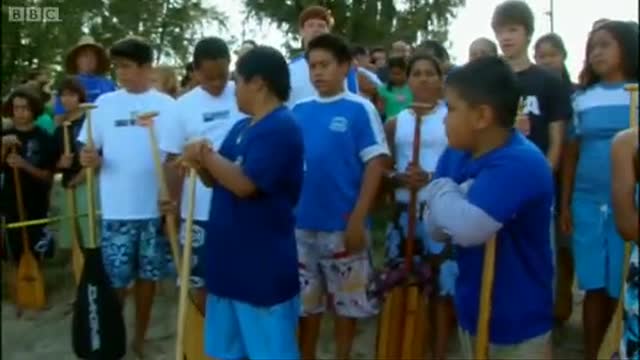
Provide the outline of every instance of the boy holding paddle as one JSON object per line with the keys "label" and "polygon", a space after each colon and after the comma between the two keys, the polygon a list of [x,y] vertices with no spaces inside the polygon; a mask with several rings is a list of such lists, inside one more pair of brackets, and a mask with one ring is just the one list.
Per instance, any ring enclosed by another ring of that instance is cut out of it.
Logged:
{"label": "boy holding paddle", "polygon": [[[102,211],[101,240],[103,264],[112,286],[117,290],[123,303],[128,286],[135,280],[136,323],[133,350],[141,356],[150,317],[156,282],[167,272],[168,244],[162,233],[158,202],[159,186],[155,171],[148,130],[138,125],[137,115],[149,111],[158,111],[156,131],[160,132],[163,124],[174,120],[174,99],[151,88],[151,78],[153,52],[151,46],[141,39],[131,37],[117,42],[110,50],[119,83],[122,89],[100,96],[96,101],[97,108],[91,111],[94,147],[86,146],[81,150],[80,161],[83,166],[98,169],[100,202]],[[86,145],[88,137],[86,122],[77,138]]]}
{"label": "boy holding paddle", "polygon": [[[187,142],[200,138],[206,138],[215,148],[219,148],[231,127],[242,117],[237,108],[234,83],[229,81],[230,52],[224,40],[215,37],[201,39],[195,46],[193,60],[195,72],[200,80],[200,85],[180,97],[176,102],[177,116],[171,123],[171,131],[167,131],[159,145],[162,150],[172,154],[181,154]],[[204,288],[204,243],[206,236],[206,223],[209,217],[209,208],[212,192],[202,181],[197,180],[194,221],[192,229],[193,235],[192,269],[190,279],[191,287],[197,290],[195,298],[196,304],[202,313],[205,309],[206,292]],[[187,199],[184,195],[181,202],[181,216],[182,220],[181,241],[184,242],[185,232],[185,221],[187,214]],[[182,193],[186,195],[188,181],[185,180]]]}
{"label": "boy holding paddle", "polygon": [[236,65],[236,96],[239,110],[251,116],[235,123],[218,149],[214,149],[207,140],[196,142],[185,147],[183,161],[197,170],[203,182],[214,188],[206,230],[205,246],[207,261],[205,280],[208,293],[205,324],[205,351],[207,355],[219,359],[299,359],[296,343],[296,325],[300,306],[298,298],[299,289],[295,233],[294,207],[298,201],[303,177],[303,142],[300,130],[291,113],[284,104],[290,93],[289,73],[286,60],[276,49],[259,46],[250,50],[239,59]]}
{"label": "boy holding paddle", "polygon": [[451,73],[447,79],[446,94],[448,109],[446,124],[449,147],[440,158],[434,178],[426,190],[427,207],[426,228],[434,239],[450,239],[456,247],[459,275],[457,279],[454,300],[462,335],[462,343],[466,358],[472,358],[470,343],[475,335],[479,314],[479,302],[482,279],[484,244],[497,233],[495,271],[489,329],[490,358],[529,358],[550,359],[550,335],[553,323],[552,262],[549,225],[554,188],[551,168],[542,153],[518,131],[513,130],[519,96],[517,79],[507,63],[494,56],[473,61]]}
{"label": "boy holding paddle", "polygon": [[360,96],[347,92],[343,83],[353,63],[348,43],[335,35],[323,34],[308,42],[306,55],[313,84],[319,95],[299,102],[293,109],[305,139],[305,179],[301,197],[296,214],[296,222],[302,300],[300,342],[303,359],[314,359],[322,316],[328,306],[336,312],[335,326],[336,358],[348,360],[356,328],[356,320],[373,316],[378,312],[377,305],[367,290],[373,271],[370,254],[370,240],[367,228],[367,218],[381,181],[385,158],[389,153],[381,120],[373,104]]}

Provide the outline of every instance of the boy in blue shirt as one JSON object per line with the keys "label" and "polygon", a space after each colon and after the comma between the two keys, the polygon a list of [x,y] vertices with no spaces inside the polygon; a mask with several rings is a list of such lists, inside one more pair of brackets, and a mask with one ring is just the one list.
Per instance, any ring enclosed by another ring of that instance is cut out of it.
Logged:
{"label": "boy in blue shirt", "polygon": [[286,59],[274,48],[258,46],[244,54],[236,64],[236,92],[238,109],[252,117],[238,121],[229,132],[219,149],[213,149],[204,142],[197,142],[187,146],[183,152],[184,161],[196,167],[204,183],[214,187],[206,232],[205,249],[205,282],[208,293],[205,324],[205,353],[216,359],[299,359],[296,341],[297,318],[300,306],[298,301],[299,285],[295,233],[294,207],[298,201],[303,177],[303,143],[301,133],[291,113],[283,104],[287,100],[290,90],[289,74]]}
{"label": "boy in blue shirt", "polygon": [[490,319],[490,358],[523,358],[550,359],[550,335],[553,323],[552,258],[548,226],[551,214],[553,195],[552,170],[541,151],[519,132],[513,129],[519,96],[517,79],[507,63],[495,56],[473,61],[451,73],[447,78],[446,95],[449,110],[446,125],[449,147],[439,160],[434,180],[427,188],[427,229],[434,239],[450,239],[456,246],[459,275],[457,279],[454,300],[460,326],[464,335],[462,341],[466,357],[471,358],[472,341],[477,325],[485,243],[497,233],[495,272]]}
{"label": "boy in blue shirt", "polygon": [[356,319],[369,317],[377,313],[377,305],[367,294],[367,284],[372,275],[369,241],[366,225],[367,217],[382,177],[384,159],[389,153],[380,118],[374,106],[367,100],[345,90],[344,81],[352,62],[350,49],[346,42],[335,35],[325,34],[316,37],[308,43],[306,56],[312,81],[318,95],[298,103],[293,109],[302,131],[305,144],[305,171],[303,187],[296,214],[296,235],[300,260],[300,274],[302,305],[300,328],[300,343],[302,358],[314,359],[320,323],[327,301],[336,314],[336,358],[348,359],[355,332]]}

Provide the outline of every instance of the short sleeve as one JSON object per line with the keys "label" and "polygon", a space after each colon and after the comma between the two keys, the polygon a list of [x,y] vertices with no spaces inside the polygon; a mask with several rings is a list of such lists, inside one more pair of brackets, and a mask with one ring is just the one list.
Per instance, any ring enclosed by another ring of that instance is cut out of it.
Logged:
{"label": "short sleeve", "polygon": [[158,134],[158,146],[162,152],[170,154],[181,154],[187,139],[185,126],[186,128],[187,120],[178,115],[187,111],[187,109],[181,109],[182,103],[173,103],[167,106],[165,116],[162,117],[162,121],[157,128]]}
{"label": "short sleeve", "polygon": [[572,119],[573,110],[571,98],[572,89],[570,85],[554,77],[552,82],[547,83],[548,95],[549,113],[548,122],[563,121],[568,121]]}
{"label": "short sleeve", "polygon": [[580,136],[579,120],[580,112],[578,111],[576,98],[575,95],[572,99],[572,115],[566,127],[566,135],[567,139],[572,140],[577,140]]}
{"label": "short sleeve", "polygon": [[283,186],[282,178],[297,171],[302,172],[303,160],[303,144],[301,131],[298,126],[292,123],[291,126],[282,126],[278,128],[277,132],[263,132],[251,138],[251,142],[246,144],[246,150],[242,165],[245,175],[249,177],[259,190],[266,193],[271,193],[277,190],[279,186]]}
{"label": "short sleeve", "polygon": [[532,160],[536,163],[529,162],[524,159],[502,159],[488,166],[475,177],[467,195],[470,203],[481,209],[498,222],[502,224],[514,217],[527,202],[545,191],[552,192],[552,180],[551,171],[547,164],[542,161]]}
{"label": "short sleeve", "polygon": [[65,110],[62,104],[60,96],[56,96],[54,102],[54,116],[63,115],[65,112]]}
{"label": "short sleeve", "polygon": [[389,155],[389,151],[380,115],[370,103],[363,103],[363,108],[360,117],[354,119],[353,124],[353,132],[354,140],[361,160],[364,164],[376,156],[383,155]]}

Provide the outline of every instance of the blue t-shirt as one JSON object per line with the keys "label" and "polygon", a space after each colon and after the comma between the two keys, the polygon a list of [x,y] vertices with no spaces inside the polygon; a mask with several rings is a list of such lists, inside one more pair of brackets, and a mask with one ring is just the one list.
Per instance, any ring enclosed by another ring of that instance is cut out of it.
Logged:
{"label": "blue t-shirt", "polygon": [[304,181],[300,201],[296,210],[297,227],[306,230],[333,232],[344,230],[350,214],[356,204],[359,194],[366,164],[370,159],[388,152],[381,121],[373,105],[367,100],[357,95],[346,92],[331,98],[312,98],[298,103],[293,110],[302,132],[305,144],[305,168]]}
{"label": "blue t-shirt", "polygon": [[625,91],[623,82],[615,84],[597,84],[584,91],[577,92],[573,101],[574,111],[574,118],[569,130],[569,137],[580,141],[579,159],[576,170],[574,192],[573,197],[591,200],[603,204],[611,204],[611,146],[614,136],[619,132],[629,127],[630,98],[629,93]]}
{"label": "blue t-shirt", "polygon": [[298,260],[294,230],[295,226],[294,207],[298,201],[303,178],[303,143],[300,131],[289,110],[282,106],[254,124],[247,118],[236,123],[230,131],[219,149],[219,154],[241,166],[245,175],[249,177],[258,188],[258,193],[247,198],[240,198],[227,189],[217,184],[213,188],[209,220],[207,225],[205,246],[206,288],[214,295],[248,303],[257,306],[272,306],[290,299],[299,294]]}
{"label": "blue t-shirt", "polygon": [[[109,79],[103,76],[84,74],[80,74],[75,77],[83,86],[85,90],[87,98],[87,102],[93,103],[100,95],[117,90],[115,84]],[[56,115],[61,115],[65,113],[60,97],[59,93],[55,100],[54,113]]]}
{"label": "blue t-shirt", "polygon": [[[550,236],[550,225],[553,195],[553,184],[551,168],[544,156],[536,146],[515,130],[512,136],[505,145],[475,159],[468,153],[448,148],[440,158],[435,177],[447,177],[459,184],[473,178],[473,183],[467,194],[468,201],[481,209],[502,225],[497,235],[495,273],[492,298],[492,311],[490,317],[490,340],[492,344],[511,345],[544,334],[553,328],[553,296],[552,285],[553,269]],[[459,274],[456,283],[455,304],[460,326],[475,336],[477,325],[484,253],[484,246],[470,247],[456,247]]]}

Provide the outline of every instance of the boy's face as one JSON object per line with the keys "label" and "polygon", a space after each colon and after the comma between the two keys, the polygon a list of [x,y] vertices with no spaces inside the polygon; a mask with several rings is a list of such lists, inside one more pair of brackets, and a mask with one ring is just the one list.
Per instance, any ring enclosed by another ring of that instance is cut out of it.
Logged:
{"label": "boy's face", "polygon": [[203,60],[195,71],[201,87],[214,96],[220,96],[225,88],[229,78],[229,59],[217,59],[215,60]]}
{"label": "boy's face", "polygon": [[538,47],[535,53],[534,57],[537,64],[548,68],[554,70],[552,71],[561,72],[564,66],[564,57],[562,53],[548,42],[542,42]]}
{"label": "boy's face", "polygon": [[526,53],[529,41],[529,38],[523,25],[506,24],[496,28],[494,31],[501,50],[504,55],[507,59],[512,59],[520,56],[524,53]]}
{"label": "boy's face", "polygon": [[27,99],[20,97],[15,97],[12,102],[13,120],[16,125],[22,125],[30,123],[34,120],[33,117],[34,116],[32,112]]}
{"label": "boy's face", "polygon": [[97,61],[95,53],[91,48],[85,48],[78,53],[76,61],[78,72],[81,74],[90,74],[95,72],[97,65]]}
{"label": "boy's face", "polygon": [[303,42],[305,46],[313,39],[318,36],[329,32],[329,27],[326,21],[319,19],[312,18],[305,21],[300,31]]}
{"label": "boy's face", "polygon": [[383,51],[379,51],[379,50],[372,53],[371,54],[372,62],[375,68],[379,69],[383,68],[386,64],[386,53]]}
{"label": "boy's face", "polygon": [[452,148],[469,151],[474,148],[474,140],[479,118],[477,110],[473,108],[465,101],[461,98],[457,90],[451,87],[447,87],[445,91],[445,96],[448,106],[448,111],[445,123],[446,132],[449,144]]}
{"label": "boy's face", "polygon": [[250,81],[246,81],[246,79],[241,75],[237,73],[236,78],[235,94],[238,107],[238,109],[242,112],[246,114],[253,115],[253,104],[256,98],[257,92],[258,79],[255,78]]}
{"label": "boy's face", "polygon": [[77,109],[79,105],[79,98],[77,94],[75,92],[67,90],[63,90],[60,98],[62,104],[64,108],[67,112],[72,111]]}
{"label": "boy's face", "polygon": [[138,86],[146,81],[150,81],[151,66],[148,64],[140,65],[133,61],[128,59],[115,57],[113,63],[115,70],[117,82],[125,89],[130,89]]}
{"label": "boy's face", "polygon": [[343,83],[349,70],[350,63],[339,63],[333,55],[329,51],[322,49],[315,49],[309,52],[308,59],[311,80],[315,88],[319,94],[328,96],[335,95],[343,89]]}

